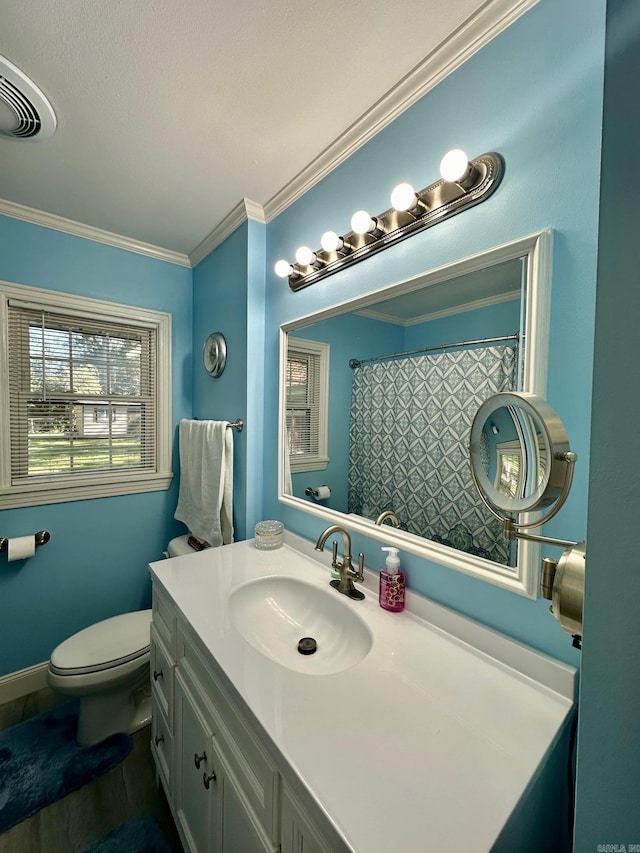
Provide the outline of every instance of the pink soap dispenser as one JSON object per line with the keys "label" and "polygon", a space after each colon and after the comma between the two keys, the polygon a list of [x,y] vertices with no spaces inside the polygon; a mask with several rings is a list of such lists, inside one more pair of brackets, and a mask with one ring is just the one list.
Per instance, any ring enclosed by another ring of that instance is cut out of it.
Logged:
{"label": "pink soap dispenser", "polygon": [[403,610],[405,605],[405,591],[406,581],[404,573],[400,570],[400,561],[398,557],[398,549],[393,547],[383,547],[382,550],[390,553],[386,560],[386,568],[381,571],[379,577],[379,603],[382,608],[392,612],[399,612]]}

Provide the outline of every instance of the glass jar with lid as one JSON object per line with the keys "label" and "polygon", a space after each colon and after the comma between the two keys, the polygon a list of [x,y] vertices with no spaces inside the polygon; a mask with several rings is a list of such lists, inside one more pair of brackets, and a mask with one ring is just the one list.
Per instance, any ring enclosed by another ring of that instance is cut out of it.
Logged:
{"label": "glass jar with lid", "polygon": [[284,539],[284,527],[281,521],[274,520],[267,520],[256,523],[255,527],[255,547],[260,550],[273,550],[282,546]]}

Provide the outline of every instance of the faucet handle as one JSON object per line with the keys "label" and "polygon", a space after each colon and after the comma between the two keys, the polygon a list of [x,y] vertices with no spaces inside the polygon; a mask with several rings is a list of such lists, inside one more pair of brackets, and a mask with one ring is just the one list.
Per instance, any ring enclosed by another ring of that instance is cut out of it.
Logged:
{"label": "faucet handle", "polygon": [[338,568],[338,543],[334,540],[332,544],[332,568]]}
{"label": "faucet handle", "polygon": [[358,570],[355,576],[355,580],[359,582],[364,581],[364,554],[359,552],[358,557]]}

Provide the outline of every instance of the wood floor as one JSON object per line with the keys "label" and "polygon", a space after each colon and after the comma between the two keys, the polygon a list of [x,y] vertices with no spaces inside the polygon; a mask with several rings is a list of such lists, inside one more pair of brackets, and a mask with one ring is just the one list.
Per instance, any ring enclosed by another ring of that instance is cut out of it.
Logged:
{"label": "wood floor", "polygon": [[[142,815],[152,815],[160,824],[173,853],[183,852],[162,788],[156,785],[155,770],[150,750],[150,728],[146,727],[132,736],[133,748],[128,757],[105,775],[42,810],[37,814],[0,835],[0,853],[82,853],[88,846],[108,832],[131,818]],[[29,717],[49,709],[62,701],[49,688],[0,706],[0,730],[23,721]]]}

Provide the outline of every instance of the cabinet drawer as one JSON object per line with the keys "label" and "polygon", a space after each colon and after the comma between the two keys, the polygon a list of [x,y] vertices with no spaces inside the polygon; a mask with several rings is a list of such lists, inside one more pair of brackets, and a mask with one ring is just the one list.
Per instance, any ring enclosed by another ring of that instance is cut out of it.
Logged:
{"label": "cabinet drawer", "polygon": [[176,653],[176,616],[175,605],[171,601],[155,583],[152,589],[152,621],[155,628],[165,645],[171,658],[175,663]]}
{"label": "cabinet drawer", "polygon": [[173,796],[172,783],[173,752],[174,740],[167,719],[158,704],[154,701],[151,729],[151,749],[157,771],[161,779],[165,793],[171,804]]}
{"label": "cabinet drawer", "polygon": [[174,676],[175,667],[172,659],[157,631],[154,624],[151,624],[151,645],[150,664],[152,691],[154,701],[161,709],[173,732],[173,710]]}
{"label": "cabinet drawer", "polygon": [[216,676],[212,674],[211,668],[189,637],[182,637],[179,630],[178,645],[180,658],[179,668],[183,676],[188,676],[193,688],[198,694],[201,707],[207,710],[216,744],[244,792],[246,800],[271,839],[276,840],[278,828],[279,790],[279,773],[273,761],[242,717],[240,710],[232,701]]}

